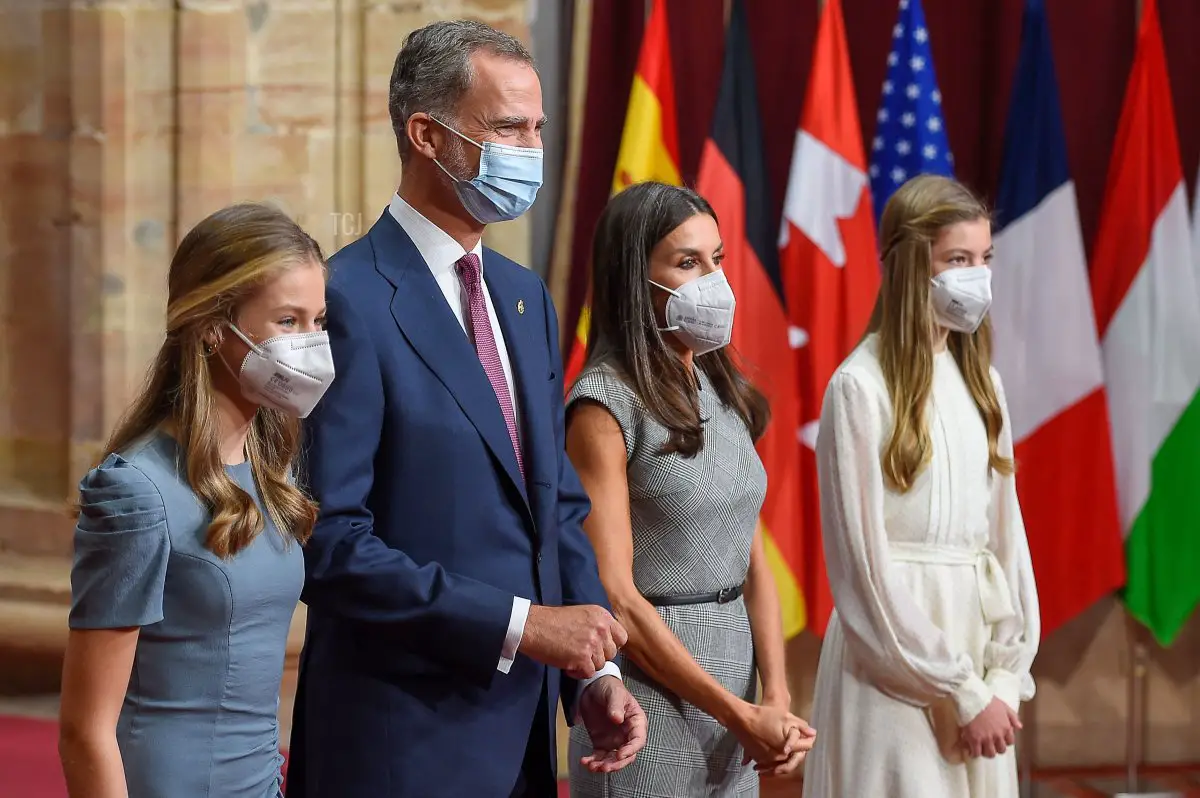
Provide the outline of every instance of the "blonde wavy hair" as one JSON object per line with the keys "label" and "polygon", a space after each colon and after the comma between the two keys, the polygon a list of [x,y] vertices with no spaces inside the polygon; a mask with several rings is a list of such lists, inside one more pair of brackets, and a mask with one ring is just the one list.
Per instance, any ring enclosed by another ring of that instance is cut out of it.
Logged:
{"label": "blonde wavy hair", "polygon": [[[867,332],[877,333],[878,355],[892,404],[893,426],[880,458],[884,477],[895,491],[907,492],[932,455],[932,443],[925,414],[932,387],[934,363],[933,341],[937,328],[930,303],[933,244],[939,233],[950,225],[992,218],[984,203],[960,182],[940,176],[922,175],[905,182],[885,205],[880,225],[883,278]],[[987,317],[974,333],[948,332],[948,347],[958,365],[987,430],[990,469],[1008,476],[1015,471],[1012,459],[1001,455],[997,447],[1004,420],[990,371],[993,338]]]}
{"label": "blonde wavy hair", "polygon": [[[266,526],[254,500],[226,473],[219,445],[219,423],[212,369],[224,367],[206,344],[233,319],[237,307],[261,285],[290,268],[324,262],[319,245],[284,213],[270,206],[248,203],[223,208],[197,224],[182,240],[169,267],[165,341],[148,370],[145,383],[106,444],[105,453],[119,452],[146,434],[161,427],[175,436],[183,456],[187,481],[212,514],[204,544],[215,555],[226,559],[245,549]],[[300,448],[300,420],[263,406],[255,414],[246,442],[246,454],[264,505],[281,534],[302,543],[311,535],[318,508],[290,479]]]}

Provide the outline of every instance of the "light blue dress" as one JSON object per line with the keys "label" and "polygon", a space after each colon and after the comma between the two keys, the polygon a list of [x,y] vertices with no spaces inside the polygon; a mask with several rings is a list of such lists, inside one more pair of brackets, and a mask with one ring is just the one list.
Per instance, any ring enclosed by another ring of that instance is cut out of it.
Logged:
{"label": "light blue dress", "polygon": [[225,562],[203,546],[210,517],[180,472],[184,465],[175,440],[158,432],[105,461],[81,480],[81,513],[75,535],[70,624],[72,629],[141,628],[133,667],[117,730],[130,798],[276,798],[282,794],[277,709],[289,625],[303,586],[303,558],[299,544],[278,534],[260,500],[248,463],[227,467],[228,473],[260,505],[267,528],[244,550]]}

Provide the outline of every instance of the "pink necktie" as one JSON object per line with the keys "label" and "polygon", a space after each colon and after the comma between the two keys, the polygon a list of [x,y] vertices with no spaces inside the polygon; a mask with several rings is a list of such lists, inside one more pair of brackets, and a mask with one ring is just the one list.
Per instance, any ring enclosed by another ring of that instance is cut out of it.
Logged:
{"label": "pink necktie", "polygon": [[481,266],[479,256],[469,252],[456,262],[458,274],[468,299],[469,316],[468,333],[474,343],[479,358],[494,391],[507,426],[521,476],[525,476],[521,446],[519,440],[513,403],[509,391],[495,337],[489,318],[481,283]]}

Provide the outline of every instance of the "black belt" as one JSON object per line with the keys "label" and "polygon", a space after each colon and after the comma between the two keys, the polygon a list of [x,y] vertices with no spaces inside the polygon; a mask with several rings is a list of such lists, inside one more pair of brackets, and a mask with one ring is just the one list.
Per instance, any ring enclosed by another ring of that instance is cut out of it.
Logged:
{"label": "black belt", "polygon": [[726,588],[719,591],[707,593],[684,594],[665,596],[645,597],[648,602],[655,606],[668,606],[691,605],[711,603],[722,604],[728,603],[740,597],[743,592],[744,583],[730,588]]}

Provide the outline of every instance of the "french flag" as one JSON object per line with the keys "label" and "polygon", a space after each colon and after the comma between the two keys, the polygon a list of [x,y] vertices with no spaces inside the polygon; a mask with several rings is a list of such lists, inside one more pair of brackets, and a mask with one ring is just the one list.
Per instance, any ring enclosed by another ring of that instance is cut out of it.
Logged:
{"label": "french flag", "polygon": [[1029,540],[1046,635],[1125,583],[1124,559],[1102,359],[1077,208],[1075,188],[1069,170],[1044,0],[1028,0],[1025,8],[1021,49],[1008,119],[998,201],[993,294],[994,363],[1004,381],[1016,445],[1018,491]]}

